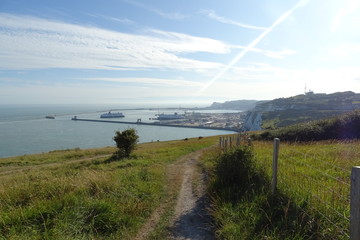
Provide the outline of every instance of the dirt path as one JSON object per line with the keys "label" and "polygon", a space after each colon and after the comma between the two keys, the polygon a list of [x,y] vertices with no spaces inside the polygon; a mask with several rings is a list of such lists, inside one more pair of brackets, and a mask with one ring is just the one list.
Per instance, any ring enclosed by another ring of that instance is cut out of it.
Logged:
{"label": "dirt path", "polygon": [[[205,195],[205,176],[201,173],[197,167],[198,160],[204,150],[200,150],[184,156],[174,163],[168,166],[167,171],[167,177],[169,196],[178,195],[174,212],[174,216],[171,223],[170,230],[169,239],[176,240],[210,240],[214,239],[211,222],[211,218],[206,209],[207,203],[207,199]],[[141,240],[146,238],[156,226],[160,220],[166,208],[170,207],[168,202],[156,209],[147,223],[143,227],[135,238],[135,240]]]}
{"label": "dirt path", "polygon": [[211,218],[207,211],[207,199],[205,195],[205,176],[197,168],[197,162],[203,151],[199,151],[189,156],[188,160],[184,164],[185,170],[177,203],[175,210],[175,214],[172,228],[172,235],[171,239],[178,240],[192,239],[200,240],[204,239],[208,240],[214,239],[212,229]]}

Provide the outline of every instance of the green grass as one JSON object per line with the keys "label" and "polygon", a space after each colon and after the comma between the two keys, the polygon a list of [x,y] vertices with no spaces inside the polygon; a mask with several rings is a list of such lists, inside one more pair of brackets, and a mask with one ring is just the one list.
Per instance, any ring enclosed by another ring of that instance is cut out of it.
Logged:
{"label": "green grass", "polygon": [[92,149],[88,149],[84,150],[77,148],[73,149],[61,150],[57,150],[44,154],[38,154],[26,155],[14,157],[4,158],[0,159],[0,167],[13,166],[32,166],[40,164],[51,163],[56,163],[65,162],[69,160],[73,160],[90,157],[94,157],[102,155],[111,154],[115,151],[113,147],[105,147],[107,148]]}
{"label": "green grass", "polygon": [[212,176],[209,191],[213,200],[213,213],[216,224],[216,234],[219,239],[348,239],[349,229],[349,195],[350,171],[352,166],[358,165],[360,157],[360,141],[335,141],[315,142],[303,144],[280,143],[280,149],[278,179],[278,188],[275,194],[271,193],[272,142],[261,142],[255,141],[251,149],[244,147],[237,149],[230,150],[222,154],[219,152],[213,153],[206,158],[204,164]]}
{"label": "green grass", "polygon": [[[309,205],[309,212],[313,212],[317,214],[323,215],[327,218],[324,224],[328,226],[324,234],[337,235],[349,234],[348,230],[349,226],[349,217],[350,205],[349,201],[350,187],[350,179],[351,167],[358,165],[360,157],[360,141],[351,141],[347,142],[341,141],[324,141],[322,142],[314,142],[310,144],[299,144],[281,143],[280,149],[278,177],[279,179],[279,189],[284,192],[295,200],[300,202],[306,200]],[[272,143],[266,142],[257,142],[254,147],[255,153],[257,157],[257,166],[265,170],[267,177],[271,174]],[[332,225],[330,222],[336,223],[337,226]],[[339,235],[337,239],[342,239]]]}
{"label": "green grass", "polygon": [[[0,159],[0,239],[133,239],[155,209],[165,204],[166,208],[159,223],[147,239],[165,239],[168,233],[168,226],[176,199],[176,189],[169,190],[169,184],[166,172],[167,166],[183,155],[218,143],[218,136],[184,141],[159,142],[140,144],[130,158],[119,161],[107,161],[117,148],[108,148],[85,150],[78,149],[58,151],[42,154]],[[349,223],[349,178],[351,167],[357,165],[360,158],[360,141],[326,141],[297,144],[280,142],[278,189],[276,194],[271,194],[270,187],[272,156],[272,142],[254,141],[251,148],[243,147],[222,153],[216,148],[209,149],[202,158],[201,166],[210,176],[209,192],[212,200],[212,213],[216,230],[216,236],[221,239],[347,239]],[[331,224],[328,219],[337,225]]]}
{"label": "green grass", "polygon": [[[217,138],[212,137],[185,141],[161,142],[140,144],[131,157],[120,161],[108,161],[112,153],[116,152],[116,148],[107,148],[87,150],[78,149],[61,151],[54,151],[49,153],[0,159],[0,239],[132,239],[150,216],[153,210],[169,199],[168,193],[166,189],[166,167],[181,156],[196,150],[210,146],[217,142]],[[164,223],[162,229],[156,231],[163,233],[166,228]]]}

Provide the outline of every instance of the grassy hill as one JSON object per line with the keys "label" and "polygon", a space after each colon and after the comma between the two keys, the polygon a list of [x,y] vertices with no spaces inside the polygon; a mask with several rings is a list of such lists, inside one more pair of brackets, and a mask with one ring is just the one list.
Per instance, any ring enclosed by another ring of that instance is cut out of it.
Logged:
{"label": "grassy hill", "polygon": [[262,129],[273,129],[297,123],[331,117],[360,108],[360,94],[349,91],[347,92],[341,92],[330,94],[316,94],[312,92],[288,98],[281,98],[259,104],[251,111],[261,112],[262,116]]}
{"label": "grassy hill", "polygon": [[215,102],[209,107],[207,108],[212,109],[217,109],[234,110],[241,110],[243,111],[250,110],[256,106],[256,102],[257,103],[259,102],[255,100],[236,100],[234,101],[227,101],[223,103]]}
{"label": "grassy hill", "polygon": [[355,110],[355,111],[341,115],[336,117],[318,120],[302,123],[292,125],[273,130],[266,130],[251,136],[255,139],[262,140],[271,140],[276,137],[284,141],[314,141],[334,139],[339,140],[360,139],[360,110]]}
{"label": "grassy hill", "polygon": [[[217,137],[189,139],[185,141],[159,142],[140,144],[131,157],[120,161],[109,161],[116,148],[106,148],[86,150],[76,149],[50,152],[43,154],[39,154],[0,159],[0,239],[132,239],[157,207],[166,203],[167,211],[164,215],[169,214],[176,200],[177,188],[167,189],[168,183],[166,173],[167,166],[182,156],[199,149],[214,145],[218,141]],[[158,230],[153,239],[163,239],[163,235],[166,230],[166,223],[162,230]]]}
{"label": "grassy hill", "polygon": [[[79,149],[53,151],[48,153],[0,159],[0,239],[133,239],[155,210],[160,206],[167,206],[154,232],[145,239],[166,239],[168,231],[167,227],[175,204],[180,184],[176,183],[170,187],[166,169],[180,157],[194,151],[216,145],[219,137],[208,137],[179,141],[159,142],[140,144],[132,156],[121,161],[108,161],[116,149],[111,147],[107,148],[83,150]],[[255,141],[252,147],[235,148],[222,153],[218,147],[205,150],[200,166],[207,174],[210,183],[209,192],[212,200],[211,207],[217,238],[225,239],[347,239],[348,228],[349,205],[348,201],[349,189],[347,184],[342,189],[332,181],[338,179],[347,183],[349,179],[349,171],[339,171],[334,165],[346,170],[357,164],[360,154],[360,142],[322,142],[298,144],[282,143],[279,170],[279,190],[275,195],[270,192],[272,142]],[[324,188],[337,191],[324,192]],[[322,202],[315,201],[320,195]],[[327,173],[320,176],[319,171]],[[337,216],[340,211],[342,217]]]}

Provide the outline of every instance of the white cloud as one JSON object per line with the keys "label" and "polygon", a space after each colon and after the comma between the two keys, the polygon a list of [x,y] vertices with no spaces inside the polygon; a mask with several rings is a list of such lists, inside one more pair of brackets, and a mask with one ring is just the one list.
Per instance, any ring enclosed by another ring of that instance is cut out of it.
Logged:
{"label": "white cloud", "polygon": [[208,17],[221,23],[233,25],[244,28],[252,29],[257,30],[266,30],[266,28],[265,27],[261,27],[252,25],[246,24],[229,19],[225,18],[226,17],[219,16],[214,12],[216,11],[210,10],[202,10],[201,13],[206,14]]}
{"label": "white cloud", "polygon": [[89,26],[83,26],[33,17],[4,14],[0,14],[0,69],[61,68],[104,69],[120,70],[125,69],[146,69],[150,68],[186,70],[197,70],[221,67],[218,63],[195,60],[184,57],[183,53],[204,52],[219,54],[226,54],[230,48],[223,42],[207,38],[195,37],[184,34],[154,30],[147,30],[141,35],[122,33]]}
{"label": "white cloud", "polygon": [[[347,16],[352,14],[353,13],[359,8],[360,4],[360,2],[357,0],[348,0],[344,1],[344,6],[338,10],[337,14],[336,15],[333,19],[330,29],[332,32],[336,32],[340,27],[340,26],[344,24],[345,21],[344,21]],[[345,23],[353,25],[355,23],[349,22]]]}
{"label": "white cloud", "polygon": [[172,13],[165,12],[159,9],[145,5],[145,4],[135,1],[127,0],[125,0],[123,1],[133,5],[154,13],[164,18],[174,20],[180,20],[185,18],[186,16],[183,14],[176,12],[170,12]]}
{"label": "white cloud", "polygon": [[330,93],[344,91],[349,91],[360,92],[360,68],[356,67],[335,67],[330,69],[324,68],[305,69],[303,68],[293,69],[277,67],[267,64],[255,63],[257,64],[250,64],[244,67],[234,67],[226,73],[214,83],[201,92],[200,96],[211,96],[215,98],[222,99],[226,96],[228,100],[241,99],[272,99],[282,97],[288,97],[304,93],[305,82],[308,88],[317,93]]}
{"label": "white cloud", "polygon": [[286,50],[278,51],[272,51],[266,50],[265,49],[264,54],[267,56],[271,58],[280,59],[286,58],[284,57],[287,56],[292,55],[296,53],[296,51],[289,49],[284,49]]}
{"label": "white cloud", "polygon": [[344,58],[350,57],[350,56],[354,55],[358,56],[358,55],[360,52],[360,44],[354,43],[356,44],[345,43],[337,46],[328,50],[329,54],[334,57],[339,58],[339,57]]}
{"label": "white cloud", "polygon": [[296,5],[289,10],[283,14],[269,27],[265,30],[256,38],[251,42],[239,53],[234,57],[230,63],[226,66],[206,84],[200,90],[198,94],[200,94],[204,91],[210,86],[214,83],[225,74],[237,63],[250,51],[254,49],[258,43],[270,33],[272,32],[275,27],[276,27],[288,18],[297,8],[305,6],[307,4],[308,0],[300,0]]}
{"label": "white cloud", "polygon": [[[161,83],[154,80],[151,84],[126,84],[126,88],[122,85],[112,84],[93,84],[71,83],[65,83],[52,85],[40,84],[32,84],[12,85],[5,88],[0,88],[0,101],[2,104],[19,103],[31,103],[36,104],[45,103],[52,104],[50,103],[72,104],[70,103],[89,104],[118,103],[122,99],[131,105],[133,99],[138,102],[147,98],[156,100],[157,99],[163,99],[163,101],[158,103],[166,104],[165,103],[164,99],[171,99],[175,98],[182,99],[185,101],[191,97],[196,88],[192,84],[183,85],[179,82],[172,85],[168,83],[160,87]],[[115,79],[106,79],[110,81],[118,81]],[[143,82],[143,80],[138,79],[139,83]]]}
{"label": "white cloud", "polygon": [[103,19],[114,22],[127,25],[135,25],[135,22],[127,18],[120,18],[108,16],[103,15],[99,14],[92,14],[88,13],[87,15],[89,15],[89,16],[101,19]]}
{"label": "white cloud", "polygon": [[120,83],[131,83],[133,84],[140,83],[144,86],[165,87],[180,87],[178,86],[184,87],[188,86],[189,87],[199,87],[203,84],[197,82],[184,80],[172,79],[151,78],[111,78],[101,77],[99,78],[83,78],[84,80],[99,81],[111,82]]}
{"label": "white cloud", "polygon": [[296,53],[296,51],[291,49],[284,49],[280,51],[277,51],[262,49],[252,47],[240,46],[233,46],[233,48],[244,49],[245,49],[250,52],[254,52],[263,54],[265,56],[276,59],[283,59],[287,56],[288,56],[292,55]]}

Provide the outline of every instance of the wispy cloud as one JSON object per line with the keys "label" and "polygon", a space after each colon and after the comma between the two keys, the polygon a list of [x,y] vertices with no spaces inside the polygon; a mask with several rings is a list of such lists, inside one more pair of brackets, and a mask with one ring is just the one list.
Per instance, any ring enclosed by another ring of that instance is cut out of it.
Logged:
{"label": "wispy cloud", "polygon": [[219,22],[226,24],[234,25],[239,27],[251,29],[258,30],[266,30],[266,28],[247,24],[235,21],[221,16],[219,16],[212,10],[201,10],[200,12],[206,15],[210,18]]}
{"label": "wispy cloud", "polygon": [[197,82],[184,80],[172,79],[152,78],[112,78],[101,77],[97,78],[81,78],[85,80],[98,81],[112,82],[119,83],[127,83],[136,84],[140,83],[144,86],[156,86],[167,87],[165,86],[172,87],[198,87],[202,85],[202,84]]}
{"label": "wispy cloud", "polygon": [[114,22],[128,25],[135,25],[135,22],[127,18],[120,18],[108,16],[103,15],[99,14],[93,14],[89,13],[85,15],[87,15],[95,18],[102,19],[103,19]]}
{"label": "wispy cloud", "polygon": [[281,23],[293,13],[297,8],[303,7],[310,1],[308,0],[300,0],[296,5],[282,15],[268,28],[264,31],[247,46],[226,66],[216,75],[206,84],[202,87],[198,93],[199,95],[203,92],[227,72],[241,59],[250,51],[255,48],[258,43],[271,32],[272,32],[275,27]]}
{"label": "wispy cloud", "polygon": [[246,46],[234,46],[231,48],[238,49],[246,49],[249,51],[259,53],[271,58],[278,59],[283,59],[287,56],[288,56],[292,55],[296,53],[296,51],[291,49],[284,49],[280,51],[276,51],[264,49],[256,48],[250,48]]}
{"label": "wispy cloud", "polygon": [[164,18],[174,20],[180,20],[186,18],[186,15],[176,12],[165,12],[161,10],[144,4],[136,1],[128,0],[122,0],[125,2],[135,6],[146,10]]}
{"label": "wispy cloud", "polygon": [[356,43],[345,43],[341,44],[329,49],[326,49],[326,58],[337,59],[341,58],[342,60],[344,59],[348,59],[353,57],[357,57],[358,58],[360,51],[360,44]]}
{"label": "wispy cloud", "polygon": [[0,69],[66,68],[127,70],[136,69],[166,69],[189,70],[194,71],[221,67],[221,63],[202,61],[184,57],[184,53],[204,52],[216,54],[227,54],[230,46],[220,41],[208,38],[196,37],[190,35],[151,29],[144,30],[143,34],[134,34],[124,33],[88,26],[84,26],[28,16],[5,14],[0,14]]}
{"label": "wispy cloud", "polygon": [[360,7],[360,2],[357,0],[346,0],[345,2],[344,0],[344,5],[343,7],[339,9],[330,26],[330,30],[334,32],[336,32],[342,23],[345,17],[348,15],[352,14],[357,9]]}

